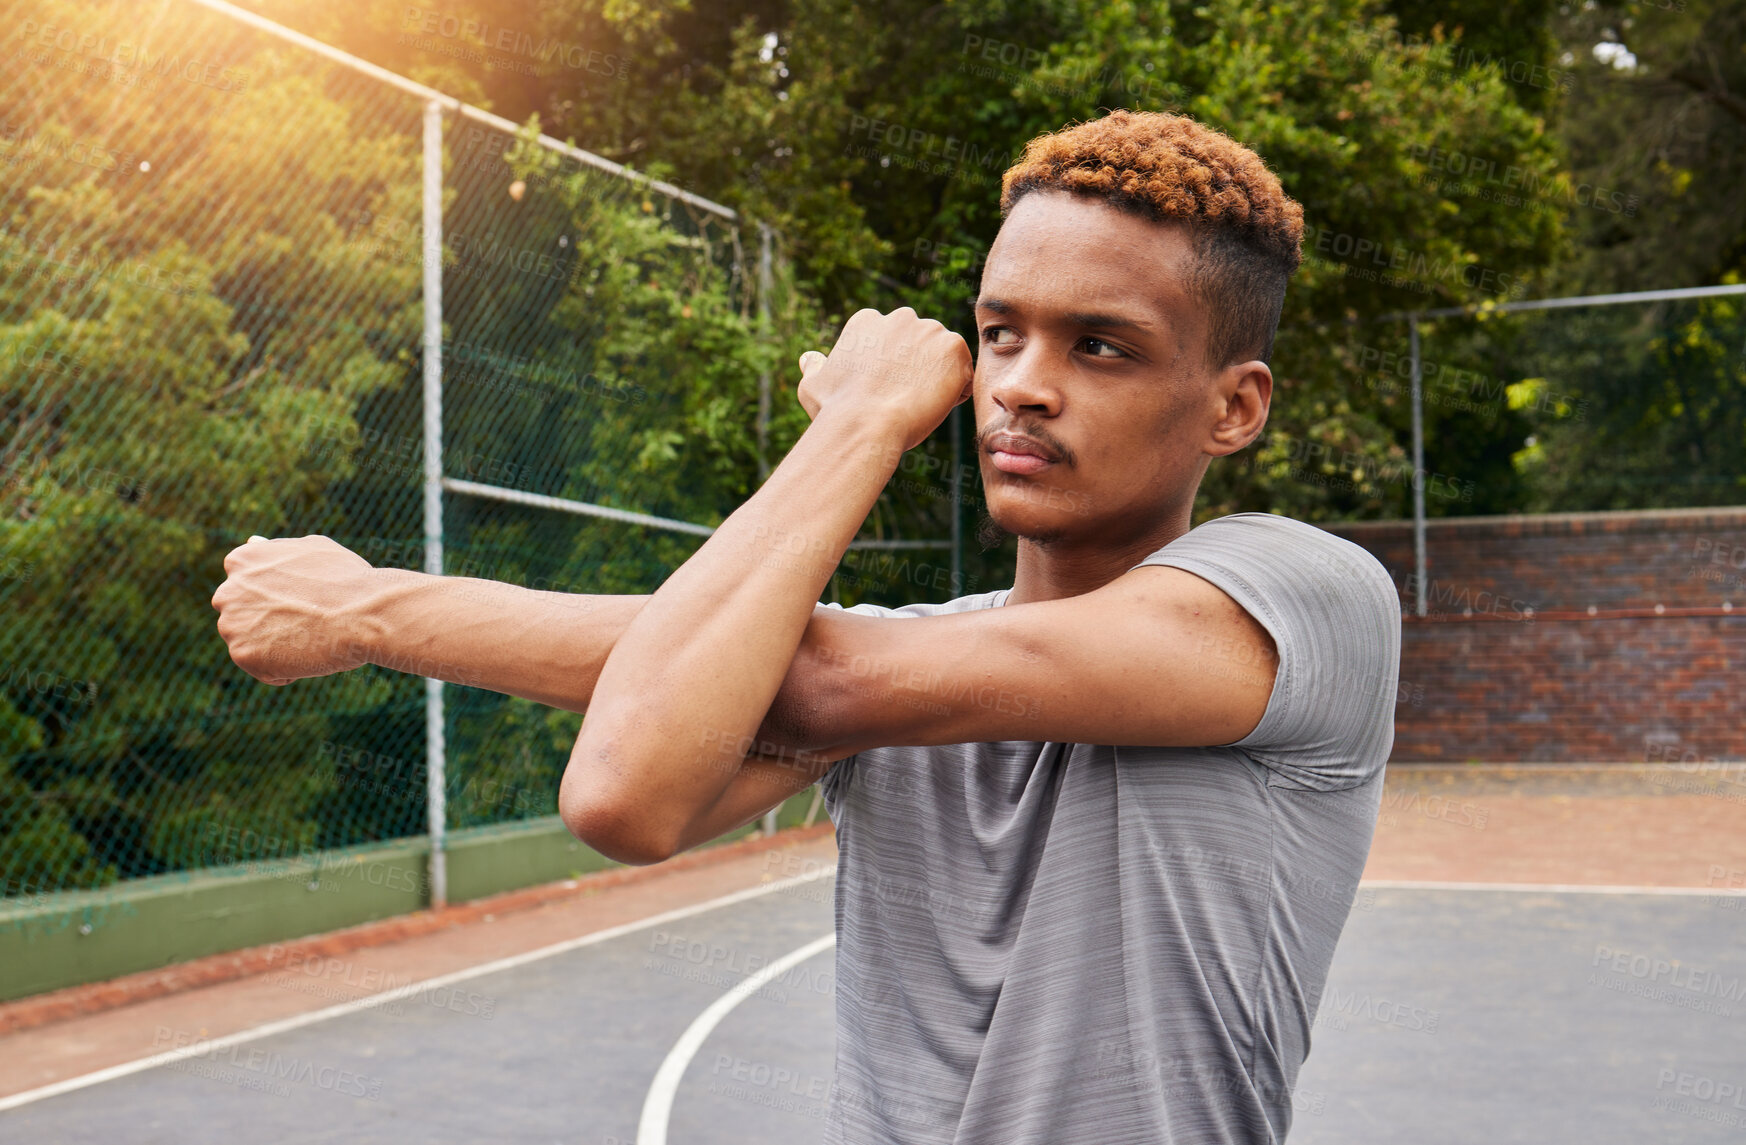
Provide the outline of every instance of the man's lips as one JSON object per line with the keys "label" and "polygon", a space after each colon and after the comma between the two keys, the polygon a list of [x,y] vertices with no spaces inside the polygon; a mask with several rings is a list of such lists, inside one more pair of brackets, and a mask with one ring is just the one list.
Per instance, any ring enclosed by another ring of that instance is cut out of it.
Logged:
{"label": "man's lips", "polygon": [[1002,433],[988,438],[985,445],[995,468],[1006,473],[1025,475],[1037,473],[1057,461],[1056,455],[1034,440],[1020,435]]}

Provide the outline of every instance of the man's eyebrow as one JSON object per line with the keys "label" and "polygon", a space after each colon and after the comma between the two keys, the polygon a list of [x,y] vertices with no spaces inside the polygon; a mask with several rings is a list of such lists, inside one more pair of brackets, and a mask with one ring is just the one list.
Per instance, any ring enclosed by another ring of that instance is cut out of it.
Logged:
{"label": "man's eyebrow", "polygon": [[1106,328],[1130,328],[1150,331],[1155,329],[1155,324],[1137,318],[1094,312],[1070,312],[1062,316],[1064,320],[1072,324],[1089,327]]}
{"label": "man's eyebrow", "polygon": [[[1156,323],[1133,317],[1099,312],[1070,311],[1061,316],[1066,323],[1079,326],[1108,329],[1125,328],[1153,331],[1157,329]],[[979,298],[974,305],[975,310],[1001,314],[1015,313],[1021,308],[1008,300],[997,298]]]}

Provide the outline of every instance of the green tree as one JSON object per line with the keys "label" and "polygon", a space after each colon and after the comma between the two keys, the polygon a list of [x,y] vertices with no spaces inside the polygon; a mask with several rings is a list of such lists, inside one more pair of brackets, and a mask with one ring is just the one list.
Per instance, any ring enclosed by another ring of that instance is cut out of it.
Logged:
{"label": "green tree", "polygon": [[1717,0],[1670,0],[1562,4],[1555,26],[1575,81],[1561,118],[1575,183],[1623,196],[1630,209],[1577,211],[1579,252],[1564,270],[1563,287],[1573,294],[1708,285],[1746,271],[1746,199],[1738,191],[1746,175],[1746,8]]}
{"label": "green tree", "polygon": [[[1529,484],[1528,510],[1546,512],[1576,509],[1633,509],[1746,503],[1746,461],[1740,443],[1746,439],[1746,309],[1738,295],[1710,299],[1570,312],[1537,322],[1514,355],[1525,377],[1514,394],[1519,404],[1532,410],[1533,434],[1513,459]],[[1583,403],[1582,418],[1556,408],[1573,400]],[[1547,393],[1561,395],[1563,401],[1545,401]]]}
{"label": "green tree", "polygon": [[[8,87],[10,177],[0,203],[0,466],[0,551],[15,574],[0,583],[7,619],[0,646],[0,849],[10,890],[86,884],[182,866],[211,853],[224,825],[292,849],[316,840],[321,826],[310,813],[329,781],[308,768],[262,766],[296,758],[327,734],[329,712],[381,709],[396,686],[380,675],[333,679],[276,708],[228,663],[208,603],[223,553],[251,530],[276,531],[294,521],[342,517],[325,492],[353,470],[350,458],[318,448],[326,430],[398,380],[406,367],[378,347],[412,337],[415,269],[375,261],[344,239],[343,205],[401,195],[412,156],[404,135],[325,95],[315,75],[278,76],[238,99],[235,72],[184,79],[176,27],[152,39],[128,66],[91,66],[98,31],[126,37],[128,10],[55,2],[32,9],[41,26],[78,29],[90,37],[72,50],[33,42]],[[154,100],[115,98],[127,87],[159,87],[178,107],[173,121]],[[329,314],[336,280],[364,301],[338,323]],[[287,142],[277,155],[261,153],[264,135]]]}
{"label": "green tree", "polygon": [[[800,280],[825,306],[824,338],[852,308],[909,304],[969,329],[968,310],[982,256],[998,227],[998,177],[1028,137],[1115,107],[1185,111],[1259,150],[1307,209],[1307,264],[1292,286],[1278,350],[1280,384],[1268,438],[1209,474],[1201,515],[1264,507],[1312,518],[1405,513],[1410,505],[1406,403],[1368,364],[1405,346],[1402,326],[1373,321],[1386,312],[1538,294],[1564,248],[1563,162],[1552,116],[1571,77],[1558,61],[1546,3],[1392,6],[1343,0],[1259,9],[1238,3],[848,3],[838,0],[698,6],[574,1],[542,8],[537,30],[557,42],[581,42],[629,63],[621,82],[548,69],[538,77],[539,99],[497,71],[486,85],[503,106],[548,109],[555,129],[598,151],[691,184],[780,227]],[[1514,508],[1524,489],[1510,458],[1528,432],[1527,421],[1495,395],[1478,412],[1445,404],[1431,409],[1429,467],[1455,481],[1466,497],[1433,500],[1433,513]],[[872,521],[885,536],[942,537],[951,520],[942,487],[896,481]],[[1451,177],[1451,156],[1460,171],[1476,156],[1511,183]],[[926,448],[928,473],[943,473],[949,444],[943,431]],[[1001,581],[1009,555],[980,566],[986,584]],[[1539,194],[1514,195],[1525,179]],[[517,17],[492,5],[506,27]]]}
{"label": "green tree", "polygon": [[[606,23],[624,37],[639,79],[572,111],[578,138],[614,156],[660,150],[678,179],[706,184],[780,222],[801,274],[836,316],[856,306],[910,304],[969,328],[967,312],[981,258],[997,229],[998,176],[1028,137],[1115,106],[1178,110],[1200,117],[1259,150],[1307,209],[1307,264],[1291,288],[1276,364],[1280,381],[1268,438],[1208,475],[1200,515],[1263,507],[1315,519],[1405,512],[1410,504],[1406,404],[1365,364],[1403,341],[1401,326],[1361,324],[1387,312],[1533,292],[1562,249],[1562,211],[1527,209],[1444,176],[1444,157],[1481,154],[1549,184],[1561,171],[1557,141],[1539,109],[1555,95],[1470,50],[1445,26],[1405,33],[1382,6],[1341,1],[1257,10],[1241,4],[861,4],[808,0],[778,9],[750,6],[735,24],[725,13],[614,7]],[[1500,396],[1482,414],[1434,409],[1432,468],[1454,476],[1468,498],[1432,505],[1441,512],[1508,507],[1522,481],[1509,461],[1528,429]],[[941,491],[896,482],[881,507],[898,535],[942,536],[950,519]],[[974,567],[986,586],[1002,582],[1011,554],[995,552]],[[551,18],[599,28],[591,5],[553,8]],[[1544,37],[1535,40],[1526,79],[1546,85]],[[928,447],[936,474],[948,447],[942,433]],[[889,596],[913,596],[913,585],[898,584]]]}
{"label": "green tree", "polygon": [[[53,888],[414,833],[423,826],[422,686],[411,676],[373,669],[270,691],[230,665],[208,604],[225,552],[251,533],[327,532],[383,564],[420,563],[422,251],[419,100],[179,2],[142,6],[55,1],[32,9],[19,73],[8,76],[0,243],[0,599],[9,617],[0,641],[0,840],[9,890]],[[444,271],[449,379],[444,458],[456,476],[711,523],[746,495],[758,469],[757,382],[778,356],[797,356],[817,322],[778,264],[768,325],[754,307],[738,228],[689,217],[670,199],[451,117],[446,150]],[[694,540],[454,498],[447,526],[453,570],[576,591],[646,591],[691,551]],[[502,755],[453,777],[460,823],[549,811],[556,793],[551,721],[528,706],[457,690],[457,759],[471,764],[470,734]],[[771,432],[790,441],[805,415],[784,407]]]}

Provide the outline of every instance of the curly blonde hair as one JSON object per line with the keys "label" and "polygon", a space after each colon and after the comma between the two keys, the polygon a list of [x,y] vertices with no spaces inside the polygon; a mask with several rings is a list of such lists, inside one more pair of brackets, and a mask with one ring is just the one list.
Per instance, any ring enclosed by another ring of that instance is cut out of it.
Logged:
{"label": "curly blonde hair", "polygon": [[1059,190],[1095,198],[1144,218],[1187,225],[1198,260],[1189,287],[1206,307],[1210,321],[1206,357],[1213,369],[1256,358],[1269,361],[1287,282],[1302,260],[1303,208],[1285,194],[1279,180],[1256,154],[1222,133],[1185,117],[1163,113],[1115,110],[1101,118],[1036,137],[1027,144],[1022,158],[1004,173],[1000,206],[1004,217],[1025,194],[1041,190]]}

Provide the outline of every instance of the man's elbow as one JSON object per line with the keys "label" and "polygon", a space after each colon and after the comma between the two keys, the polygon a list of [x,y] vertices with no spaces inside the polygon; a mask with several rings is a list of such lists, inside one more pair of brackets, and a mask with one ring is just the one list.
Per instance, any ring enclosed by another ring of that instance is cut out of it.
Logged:
{"label": "man's elbow", "polygon": [[677,853],[680,832],[661,822],[647,802],[617,796],[586,788],[583,784],[570,782],[567,776],[559,791],[559,815],[571,834],[607,858],[627,865],[644,866],[663,862]]}

